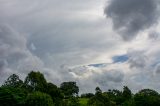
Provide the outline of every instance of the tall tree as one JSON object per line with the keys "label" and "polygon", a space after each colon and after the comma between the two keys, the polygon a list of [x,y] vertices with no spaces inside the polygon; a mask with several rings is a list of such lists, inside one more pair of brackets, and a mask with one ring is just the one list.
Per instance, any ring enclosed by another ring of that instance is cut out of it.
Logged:
{"label": "tall tree", "polygon": [[60,86],[61,91],[63,92],[65,97],[67,98],[73,96],[78,95],[79,89],[79,88],[76,84],[76,82],[63,82]]}
{"label": "tall tree", "polygon": [[53,101],[56,106],[58,106],[62,103],[63,99],[63,95],[60,90],[57,86],[51,83],[47,83],[47,89],[46,93],[50,95],[51,96]]}
{"label": "tall tree", "polygon": [[160,97],[158,93],[158,92],[155,91],[150,89],[145,89],[141,90],[137,93],[135,94],[134,99],[136,106],[160,106]]}
{"label": "tall tree", "polygon": [[27,94],[24,90],[20,88],[8,87],[1,87],[0,90],[0,106],[24,106],[25,102],[25,99]]}
{"label": "tall tree", "polygon": [[108,90],[108,92],[107,93],[111,101],[113,101],[117,104],[115,105],[121,105],[123,102],[123,96],[122,92],[116,89],[112,89],[114,90]]}
{"label": "tall tree", "polygon": [[47,87],[47,83],[46,79],[45,79],[43,74],[39,72],[37,72],[31,71],[25,79],[25,83],[24,81],[26,88],[27,86],[27,90],[28,89],[31,91],[38,91],[45,92]]}
{"label": "tall tree", "polygon": [[98,87],[95,88],[96,94],[101,93],[102,93],[102,90]]}
{"label": "tall tree", "polygon": [[14,87],[14,88],[18,87],[22,87],[23,86],[23,82],[19,77],[18,75],[14,74],[12,74],[12,75],[8,77],[8,78],[4,83],[2,86],[5,87]]}
{"label": "tall tree", "polygon": [[111,106],[111,103],[109,99],[107,94],[106,93],[102,93],[101,89],[98,87],[96,87],[95,92],[96,90],[95,96],[91,97],[88,102],[88,106]]}
{"label": "tall tree", "polygon": [[126,86],[123,87],[123,92],[122,93],[124,101],[128,100],[132,98],[132,93],[130,89]]}

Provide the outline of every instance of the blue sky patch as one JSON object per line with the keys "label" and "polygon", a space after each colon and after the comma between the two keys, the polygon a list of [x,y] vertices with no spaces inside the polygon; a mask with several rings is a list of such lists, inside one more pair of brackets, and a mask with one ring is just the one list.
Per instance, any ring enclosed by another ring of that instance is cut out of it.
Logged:
{"label": "blue sky patch", "polygon": [[113,63],[122,62],[122,63],[128,60],[130,58],[126,55],[118,55],[120,56],[116,56],[112,57]]}
{"label": "blue sky patch", "polygon": [[91,64],[87,66],[98,67],[103,67],[107,65],[106,63],[101,63],[97,64]]}

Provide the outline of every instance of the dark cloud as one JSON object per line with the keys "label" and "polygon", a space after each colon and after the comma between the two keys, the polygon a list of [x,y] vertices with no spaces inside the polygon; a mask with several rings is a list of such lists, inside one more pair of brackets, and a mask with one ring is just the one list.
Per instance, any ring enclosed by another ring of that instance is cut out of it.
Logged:
{"label": "dark cloud", "polygon": [[26,43],[27,42],[26,38],[16,31],[10,26],[6,24],[2,24],[4,25],[0,25],[0,31],[1,29],[0,34],[0,55],[1,59],[12,60],[19,60],[19,59],[24,57],[27,56],[27,52]]}
{"label": "dark cloud", "polygon": [[158,40],[160,38],[159,34],[160,36],[160,33],[159,33],[155,31],[151,31],[148,36],[149,39],[154,40]]}
{"label": "dark cloud", "polygon": [[0,60],[0,75],[3,70],[4,72],[4,69],[7,64],[8,63],[4,60]]}
{"label": "dark cloud", "polygon": [[159,13],[157,12],[157,8],[159,3],[155,0],[110,0],[109,4],[110,5],[106,6],[105,11],[104,11],[107,17],[111,18],[113,22],[113,26],[114,30],[115,30],[121,35],[124,40],[129,40],[133,38],[141,31],[150,27],[157,22],[157,20]]}
{"label": "dark cloud", "polygon": [[34,68],[35,67],[40,68],[41,67],[42,69],[43,62],[36,56],[32,55],[32,54],[27,47],[27,39],[24,35],[20,33],[11,26],[7,24],[1,24],[0,27],[0,70],[3,75],[1,74],[0,77],[2,77],[3,76],[2,81],[4,80],[3,78],[9,74],[16,73],[16,71],[19,71],[19,73],[23,74],[25,73],[26,75],[27,71],[25,70],[33,70]]}

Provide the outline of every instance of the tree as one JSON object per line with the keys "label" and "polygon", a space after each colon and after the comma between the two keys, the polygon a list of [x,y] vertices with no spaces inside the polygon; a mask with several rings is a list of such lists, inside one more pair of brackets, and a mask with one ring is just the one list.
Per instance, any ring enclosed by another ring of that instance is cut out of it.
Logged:
{"label": "tree", "polygon": [[78,95],[79,89],[79,88],[76,84],[76,82],[63,82],[60,86],[61,91],[63,92],[65,97],[67,98],[75,95]]}
{"label": "tree", "polygon": [[14,88],[18,87],[22,87],[23,86],[23,82],[19,77],[19,76],[15,74],[11,74],[13,75],[9,76],[2,86],[3,87],[14,87]]}
{"label": "tree", "polygon": [[47,94],[40,92],[34,92],[30,94],[29,94],[26,99],[26,104],[24,105],[29,106],[54,106],[51,96]]}
{"label": "tree", "polygon": [[123,87],[123,92],[122,93],[124,101],[128,100],[132,98],[132,93],[130,89],[126,86]]}
{"label": "tree", "polygon": [[160,97],[158,93],[158,92],[155,91],[150,89],[144,89],[142,90],[141,90],[137,93],[136,93],[134,97],[135,105],[138,106],[160,106]]}
{"label": "tree", "polygon": [[90,106],[111,106],[111,103],[109,99],[107,94],[106,93],[102,93],[101,89],[98,87],[97,86],[95,90],[96,92],[94,97],[93,95],[93,97],[89,99],[88,104]]}
{"label": "tree", "polygon": [[92,93],[84,93],[86,94],[81,94],[81,98],[90,98],[94,96],[94,94]]}
{"label": "tree", "polygon": [[20,88],[6,87],[1,87],[0,90],[0,105],[3,106],[24,106],[25,100],[27,94],[24,90]]}
{"label": "tree", "polygon": [[95,92],[96,90],[96,94],[102,93],[102,90],[98,87],[96,87]]}
{"label": "tree", "polygon": [[116,105],[120,105],[124,102],[123,99],[123,95],[121,91],[114,89],[112,90],[108,90],[107,95],[108,93],[108,98],[109,96],[110,100],[116,103]]}
{"label": "tree", "polygon": [[52,98],[53,102],[56,106],[61,104],[63,99],[63,95],[60,90],[57,86],[51,83],[47,83],[47,89],[46,93],[49,94]]}
{"label": "tree", "polygon": [[70,97],[68,102],[67,106],[79,106],[80,105],[79,101],[77,97]]}
{"label": "tree", "polygon": [[31,71],[25,79],[25,83],[24,81],[26,88],[30,91],[38,91],[45,92],[47,87],[47,83],[46,79],[45,79],[43,74],[39,72],[37,72]]}

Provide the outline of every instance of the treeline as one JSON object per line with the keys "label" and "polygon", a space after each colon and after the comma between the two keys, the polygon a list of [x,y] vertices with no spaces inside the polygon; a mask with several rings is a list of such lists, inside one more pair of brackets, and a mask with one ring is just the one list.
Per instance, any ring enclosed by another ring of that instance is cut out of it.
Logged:
{"label": "treeline", "polygon": [[126,86],[124,86],[122,91],[118,90],[115,89],[104,92],[98,87],[95,88],[95,94],[91,93],[87,93],[83,94],[80,96],[78,95],[79,89],[79,88],[76,84],[76,82],[64,82],[58,87],[52,83],[46,81],[45,77],[42,73],[38,72],[31,71],[27,76],[24,81],[21,80],[18,75],[14,74],[8,77],[8,79],[4,82],[0,88],[0,106],[160,106],[160,94],[154,90],[150,89],[143,89],[138,92],[135,94],[132,93],[130,89]]}

